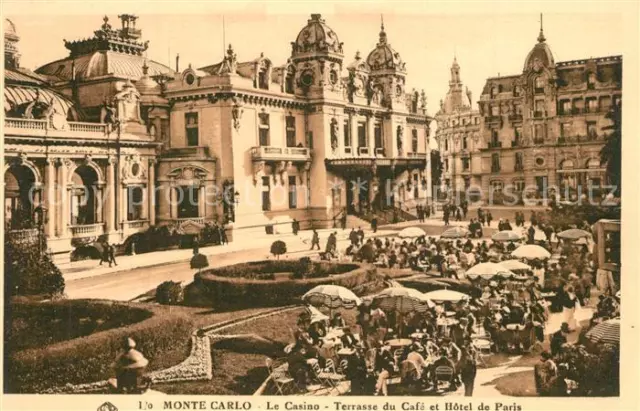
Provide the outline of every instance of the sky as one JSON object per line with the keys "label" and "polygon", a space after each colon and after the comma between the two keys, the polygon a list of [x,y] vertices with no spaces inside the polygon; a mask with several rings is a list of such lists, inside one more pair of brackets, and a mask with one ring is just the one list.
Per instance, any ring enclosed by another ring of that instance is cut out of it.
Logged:
{"label": "sky", "polygon": [[378,40],[382,16],[389,42],[407,64],[407,92],[414,88],[426,91],[429,114],[434,115],[447,91],[451,65],[455,54],[461,67],[461,80],[472,91],[474,103],[478,100],[487,77],[521,73],[526,56],[536,42],[540,26],[540,12],[544,12],[544,32],[556,62],[593,57],[624,54],[628,46],[629,31],[625,29],[625,16],[619,8],[579,3],[549,10],[540,10],[540,6],[526,4],[516,7],[511,3],[457,3],[457,9],[442,3],[394,3],[393,8],[383,2],[334,4],[296,1],[275,3],[177,3],[170,11],[165,4],[75,2],[72,8],[58,7],[54,3],[4,2],[4,13],[16,26],[20,39],[21,66],[32,69],[68,55],[63,39],[74,40],[92,37],[94,31],[99,29],[104,15],[108,16],[113,27],[120,27],[118,14],[135,12],[139,17],[136,27],[142,30],[142,40],[149,40],[148,58],[175,67],[175,54],[180,53],[181,71],[190,64],[196,68],[222,61],[224,42],[232,44],[240,61],[253,60],[262,52],[277,65],[284,64],[291,53],[291,43],[306,24],[311,13],[320,13],[344,44],[345,66],[352,62],[357,50],[365,56],[374,48]]}

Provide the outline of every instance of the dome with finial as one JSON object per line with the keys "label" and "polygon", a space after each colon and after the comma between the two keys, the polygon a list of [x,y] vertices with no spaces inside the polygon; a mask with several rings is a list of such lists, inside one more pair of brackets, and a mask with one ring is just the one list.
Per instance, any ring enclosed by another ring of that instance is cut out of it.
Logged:
{"label": "dome with finial", "polygon": [[526,58],[523,71],[531,70],[538,71],[545,67],[553,67],[555,65],[552,53],[546,41],[543,30],[542,13],[540,16],[540,31],[537,39],[537,43],[529,53]]}
{"label": "dome with finial", "polygon": [[161,90],[160,85],[153,80],[148,74],[149,68],[146,58],[142,67],[143,76],[136,82],[136,88],[141,95],[157,95],[161,94]]}
{"label": "dome with finial", "polygon": [[379,41],[374,49],[369,54],[366,60],[367,64],[372,71],[385,70],[393,70],[401,72],[406,72],[406,65],[402,60],[398,52],[395,51],[388,42],[383,22],[381,22],[381,30],[379,34]]}
{"label": "dome with finial", "polygon": [[296,56],[301,54],[314,53],[328,53],[343,54],[343,43],[340,42],[337,35],[325,22],[320,14],[312,14],[307,24],[299,33],[295,42],[292,43],[292,56]]}
{"label": "dome with finial", "polygon": [[365,61],[362,57],[360,51],[356,51],[355,58],[354,56],[354,61],[347,66],[347,69],[350,70],[364,71],[368,71],[368,69],[365,63]]}

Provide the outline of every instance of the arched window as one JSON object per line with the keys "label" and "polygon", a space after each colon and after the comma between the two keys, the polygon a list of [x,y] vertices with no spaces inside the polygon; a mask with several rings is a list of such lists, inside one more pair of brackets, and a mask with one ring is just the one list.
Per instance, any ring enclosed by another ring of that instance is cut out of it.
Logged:
{"label": "arched window", "polygon": [[587,160],[586,164],[586,168],[591,169],[595,169],[600,168],[601,164],[599,159],[595,158],[591,158]]}
{"label": "arched window", "polygon": [[418,151],[418,133],[417,129],[412,129],[412,151],[413,153],[417,153]]}
{"label": "arched window", "polygon": [[535,93],[538,94],[544,93],[545,84],[545,80],[543,76],[537,76],[534,81]]}
{"label": "arched window", "polygon": [[573,169],[574,167],[574,162],[571,160],[567,159],[567,160],[562,161],[560,165],[560,168],[563,170]]}

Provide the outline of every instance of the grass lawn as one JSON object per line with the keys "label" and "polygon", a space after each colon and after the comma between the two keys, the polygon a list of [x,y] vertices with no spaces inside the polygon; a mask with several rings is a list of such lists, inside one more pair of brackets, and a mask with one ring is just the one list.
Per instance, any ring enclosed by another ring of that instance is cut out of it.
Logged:
{"label": "grass lawn", "polygon": [[534,375],[533,370],[529,370],[510,374],[500,377],[487,384],[490,385],[495,385],[495,388],[502,394],[507,396],[524,397],[537,396],[537,392],[535,386]]}

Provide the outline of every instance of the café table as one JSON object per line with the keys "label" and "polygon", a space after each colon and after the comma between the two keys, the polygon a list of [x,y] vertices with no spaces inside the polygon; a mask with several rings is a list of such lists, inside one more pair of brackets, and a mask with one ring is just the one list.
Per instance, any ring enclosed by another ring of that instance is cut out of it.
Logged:
{"label": "caf\u00e9 table", "polygon": [[394,339],[388,340],[384,343],[394,349],[403,348],[412,344],[412,340],[410,339],[398,338],[399,339]]}

